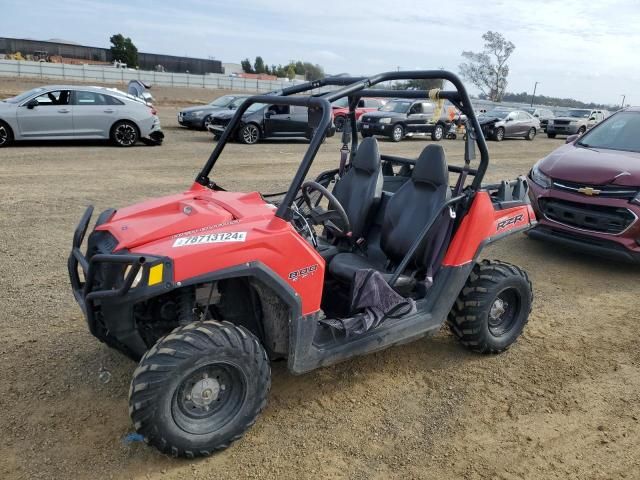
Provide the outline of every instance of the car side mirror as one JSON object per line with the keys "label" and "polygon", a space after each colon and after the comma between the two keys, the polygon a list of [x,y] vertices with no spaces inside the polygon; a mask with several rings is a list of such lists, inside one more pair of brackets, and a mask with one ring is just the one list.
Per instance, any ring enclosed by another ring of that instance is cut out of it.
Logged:
{"label": "car side mirror", "polygon": [[37,99],[31,99],[26,105],[28,109],[32,109],[39,105],[39,103]]}
{"label": "car side mirror", "polygon": [[540,115],[536,113],[535,115],[534,113],[534,117],[539,118]]}
{"label": "car side mirror", "polygon": [[567,137],[565,143],[567,144],[572,143],[578,139],[581,135],[579,134],[574,134]]}
{"label": "car side mirror", "polygon": [[595,117],[591,117],[590,116],[589,121],[594,121],[597,119]]}

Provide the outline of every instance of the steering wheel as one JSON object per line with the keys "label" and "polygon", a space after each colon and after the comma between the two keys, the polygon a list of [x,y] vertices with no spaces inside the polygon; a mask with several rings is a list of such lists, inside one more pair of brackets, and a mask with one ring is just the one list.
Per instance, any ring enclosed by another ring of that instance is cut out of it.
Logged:
{"label": "steering wheel", "polygon": [[[309,215],[314,224],[321,225],[331,232],[335,237],[347,237],[351,235],[351,228],[349,219],[343,207],[334,195],[325,187],[314,181],[308,181],[303,184],[301,188],[303,199],[309,210]],[[328,209],[326,210],[319,206],[320,201],[323,196],[328,200]],[[320,193],[320,197],[314,200],[311,199],[310,193],[314,191]]]}

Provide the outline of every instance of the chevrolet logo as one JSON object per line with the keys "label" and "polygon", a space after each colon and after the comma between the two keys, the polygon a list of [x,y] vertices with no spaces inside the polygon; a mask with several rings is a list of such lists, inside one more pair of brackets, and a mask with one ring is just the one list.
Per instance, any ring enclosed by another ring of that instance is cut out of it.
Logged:
{"label": "chevrolet logo", "polygon": [[578,191],[578,192],[583,194],[589,196],[599,195],[601,192],[601,190],[595,189],[591,187],[582,187],[576,190]]}

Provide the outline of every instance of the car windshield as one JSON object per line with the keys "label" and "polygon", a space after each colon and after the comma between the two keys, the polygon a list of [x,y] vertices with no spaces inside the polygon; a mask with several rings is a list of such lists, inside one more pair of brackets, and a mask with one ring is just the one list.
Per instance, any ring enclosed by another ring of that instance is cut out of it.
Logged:
{"label": "car windshield", "polygon": [[616,114],[610,117],[599,125],[582,136],[576,145],[588,148],[596,148],[636,152],[640,153],[640,112],[625,111]]}
{"label": "car windshield", "polygon": [[381,107],[379,110],[385,112],[406,113],[409,109],[412,103],[413,102],[407,101],[390,101]]}
{"label": "car windshield", "polygon": [[337,108],[347,108],[348,106],[348,97],[343,97],[331,103],[332,107]]}
{"label": "car windshield", "polygon": [[238,97],[234,99],[228,106],[231,109],[236,109],[249,97]]}
{"label": "car windshield", "polygon": [[511,112],[504,110],[491,110],[481,115],[481,117],[488,118],[494,118],[503,119],[507,117],[507,115]]}
{"label": "car windshield", "polygon": [[255,112],[267,106],[266,104],[262,103],[253,103],[246,111],[246,113],[250,113]]}
{"label": "car windshield", "polygon": [[526,109],[522,109],[526,112],[532,115],[535,113],[536,109],[534,108],[524,108]]}
{"label": "car windshield", "polygon": [[587,118],[591,112],[591,110],[569,110],[567,115],[570,117],[577,118]]}
{"label": "car windshield", "polygon": [[225,96],[220,97],[213,101],[209,104],[210,106],[219,107],[223,107],[227,106],[237,98],[234,96],[229,95],[225,95]]}
{"label": "car windshield", "polygon": [[38,87],[23,93],[14,97],[8,98],[4,100],[5,102],[14,104],[19,103],[33,95],[37,93],[41,92],[45,90],[46,89],[42,87]]}

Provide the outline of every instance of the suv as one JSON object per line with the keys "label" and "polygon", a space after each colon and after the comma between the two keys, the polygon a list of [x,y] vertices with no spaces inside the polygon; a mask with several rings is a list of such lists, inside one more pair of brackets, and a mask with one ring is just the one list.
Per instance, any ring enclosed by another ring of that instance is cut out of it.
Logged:
{"label": "suv", "polygon": [[[355,111],[356,120],[359,120],[364,113],[372,112],[380,109],[387,101],[383,99],[373,98],[363,98],[358,101]],[[349,109],[348,106],[348,101],[345,97],[344,101],[339,101],[332,104],[334,122],[336,131],[340,132],[343,130]]]}
{"label": "suv", "polygon": [[559,134],[564,135],[583,134],[589,129],[601,122],[610,115],[608,111],[604,110],[576,109],[571,109],[563,116],[558,116],[548,122],[547,129],[547,137],[554,138]]}
{"label": "suv", "polygon": [[206,130],[212,114],[224,110],[235,110],[249,95],[225,95],[218,98],[206,105],[199,105],[182,109],[178,114],[178,121],[180,125],[194,129]]}
{"label": "suv", "polygon": [[[233,134],[242,144],[254,144],[264,138],[302,137],[310,139],[313,131],[309,126],[308,108],[304,106],[284,105],[271,105],[260,103],[253,103],[243,114],[241,123]],[[216,140],[220,138],[234,115],[235,111],[223,111],[212,115],[207,128],[214,136]],[[332,124],[325,135],[329,138],[335,134],[335,128]]]}
{"label": "suv", "polygon": [[427,99],[392,99],[377,111],[364,114],[360,118],[360,131],[364,138],[376,135],[386,136],[395,142],[399,142],[405,137],[409,137],[418,134],[431,134],[432,140],[438,141],[442,140],[450,122],[444,113],[444,107],[441,114],[434,120],[435,104]]}
{"label": "suv", "polygon": [[552,110],[545,108],[540,108],[532,107],[530,108],[523,108],[523,110],[539,120],[540,125],[540,129],[545,133],[549,120],[553,119],[556,116]]}

